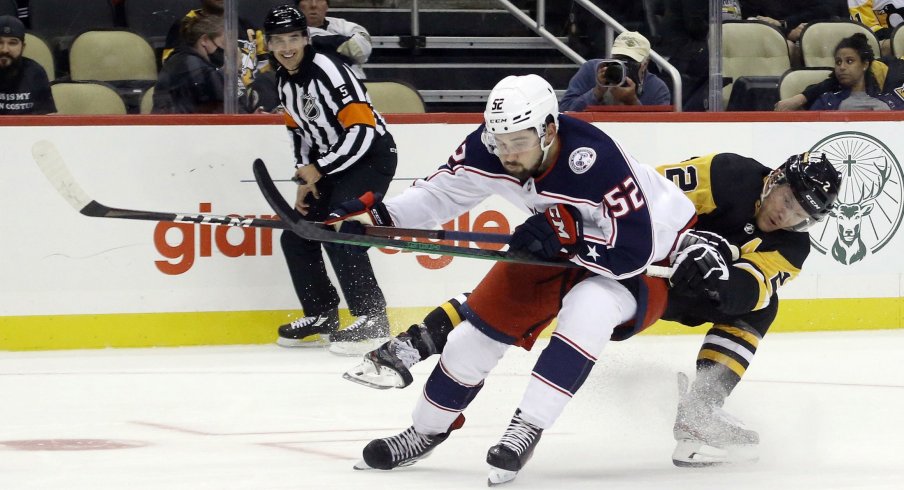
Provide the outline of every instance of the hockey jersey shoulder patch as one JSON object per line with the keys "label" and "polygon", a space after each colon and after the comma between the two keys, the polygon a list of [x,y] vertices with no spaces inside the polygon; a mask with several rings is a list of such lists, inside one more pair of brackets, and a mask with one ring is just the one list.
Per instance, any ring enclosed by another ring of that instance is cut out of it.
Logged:
{"label": "hockey jersey shoulder patch", "polygon": [[582,174],[588,171],[592,166],[595,163],[597,155],[595,149],[588,147],[579,147],[571,152],[568,159],[570,169],[576,174]]}

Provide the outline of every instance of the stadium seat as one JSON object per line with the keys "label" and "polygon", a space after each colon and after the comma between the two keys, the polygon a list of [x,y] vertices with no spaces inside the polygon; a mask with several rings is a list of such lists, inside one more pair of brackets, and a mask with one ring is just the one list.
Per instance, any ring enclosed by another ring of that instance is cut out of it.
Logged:
{"label": "stadium seat", "polygon": [[141,0],[137,1],[128,1],[124,3],[124,7],[126,23],[129,29],[146,38],[154,48],[162,48],[169,30],[173,24],[184,17],[190,10],[199,8],[200,4],[199,0]]}
{"label": "stadium seat", "polygon": [[829,68],[821,68],[816,67],[812,68],[806,68],[794,70],[789,70],[783,74],[779,83],[779,95],[780,99],[785,99],[798,94],[802,93],[804,89],[810,85],[823,81],[831,74],[833,70]]}
{"label": "stadium seat", "polygon": [[25,46],[23,55],[39,63],[44,69],[47,74],[49,80],[53,81],[56,77],[54,57],[51,50],[44,40],[30,33],[25,33]]}
{"label": "stadium seat", "polygon": [[396,81],[382,81],[368,80],[364,82],[374,108],[381,113],[424,113],[425,109],[424,102],[417,90],[404,82]]}
{"label": "stadium seat", "polygon": [[51,89],[55,104],[59,114],[123,114],[127,113],[125,104],[114,88],[106,84],[90,82],[66,82],[52,84]]}
{"label": "stadium seat", "polygon": [[104,31],[90,31],[80,34],[72,43],[69,56],[70,64],[70,76],[73,81],[103,81],[115,86],[133,113],[137,112],[140,105],[140,98],[146,89],[157,81],[157,63],[153,49],[145,39],[133,32],[122,30],[106,30]]}
{"label": "stadium seat", "polygon": [[891,46],[892,52],[895,57],[904,57],[904,22],[895,28],[891,36]]}
{"label": "stadium seat", "polygon": [[808,24],[801,33],[800,42],[804,67],[834,67],[834,49],[842,39],[859,32],[866,35],[876,57],[881,56],[878,41],[873,33],[864,25],[850,21],[825,21]]}
{"label": "stadium seat", "polygon": [[[746,76],[769,77],[778,77],[790,68],[790,60],[787,43],[783,34],[774,27],[760,21],[724,21],[722,27],[722,76],[733,81]],[[727,107],[732,88],[732,82],[723,87],[723,107]]]}
{"label": "stadium seat", "polygon": [[140,104],[140,114],[151,114],[153,109],[153,104],[154,88],[153,86],[148,89],[145,92],[142,96]]}
{"label": "stadium seat", "polygon": [[268,12],[275,7],[287,4],[297,7],[297,1],[277,0],[239,0],[238,5],[238,16],[247,21],[253,26],[260,28]]}
{"label": "stadium seat", "polygon": [[71,0],[29,0],[29,6],[31,29],[54,47],[61,39],[69,39],[86,30],[95,29],[113,28],[115,24],[113,8],[109,0],[79,0],[75,3]]}
{"label": "stadium seat", "polygon": [[5,15],[17,16],[17,4],[16,0],[0,0],[0,16]]}

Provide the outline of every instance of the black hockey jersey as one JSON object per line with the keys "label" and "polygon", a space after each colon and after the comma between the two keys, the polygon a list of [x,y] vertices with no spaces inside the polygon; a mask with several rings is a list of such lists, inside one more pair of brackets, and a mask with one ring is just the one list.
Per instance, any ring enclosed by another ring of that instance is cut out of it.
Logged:
{"label": "black hockey jersey", "polygon": [[754,217],[759,205],[764,182],[771,170],[754,159],[731,153],[721,153],[696,158],[676,164],[669,164],[657,167],[658,171],[679,186],[694,203],[698,216],[696,228],[717,233],[739,248],[742,255],[733,264],[728,296],[718,308],[721,314],[740,314],[765,308],[775,301],[777,289],[798,275],[810,249],[809,236],[806,232],[794,232],[781,230],[765,233],[757,228]]}

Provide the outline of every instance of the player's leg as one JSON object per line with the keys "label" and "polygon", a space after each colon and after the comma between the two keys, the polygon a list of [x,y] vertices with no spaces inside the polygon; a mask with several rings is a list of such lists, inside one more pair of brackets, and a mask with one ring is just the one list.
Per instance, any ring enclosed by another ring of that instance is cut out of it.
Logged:
{"label": "player's leg", "polygon": [[741,421],[725,412],[722,407],[726,399],[742,379],[754,357],[760,341],[773,321],[777,312],[778,298],[773,296],[769,306],[729,321],[715,322],[707,333],[697,357],[695,381],[691,385],[683,374],[679,377],[680,400],[674,428],[674,435],[678,443],[673,454],[673,463],[679,466],[707,466],[756,460],[759,437],[756,432],[745,427]]}
{"label": "player's leg", "polygon": [[445,441],[451,431],[461,427],[464,421],[462,412],[474,398],[483,386],[483,381],[510,345],[491,339],[466,320],[451,332],[439,362],[428,379],[413,413],[413,425],[398,435],[371,441],[363,450],[363,460],[356,465],[355,469],[390,469],[411,464],[429,455],[436,446]]}
{"label": "player's leg", "polygon": [[580,282],[564,297],[556,328],[551,337],[549,344],[540,355],[535,365],[525,393],[507,429],[498,444],[490,448],[486,459],[491,467],[489,483],[493,485],[511,481],[530,458],[543,430],[552,426],[573,396],[581,387],[616,326],[633,318],[637,308],[636,300],[630,291],[616,281],[599,276],[594,276]]}
{"label": "player's leg", "polygon": [[376,349],[365,354],[361,363],[348,371],[342,376],[346,379],[370,387],[379,389],[404,388],[414,381],[409,368],[418,362],[443,351],[448,335],[462,320],[461,305],[466,300],[466,294],[462,294],[444,303],[430,312],[424,319],[422,323],[413,325]]}

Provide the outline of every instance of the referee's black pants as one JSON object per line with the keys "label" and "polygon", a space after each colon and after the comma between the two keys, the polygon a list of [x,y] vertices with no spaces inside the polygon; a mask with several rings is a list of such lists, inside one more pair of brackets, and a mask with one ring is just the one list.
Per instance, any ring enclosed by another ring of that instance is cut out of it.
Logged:
{"label": "referee's black pants", "polygon": [[[326,251],[352,315],[358,316],[385,312],[386,301],[374,275],[368,254],[355,252],[348,247],[303,239],[289,230],[282,232],[281,244],[295,290],[306,316],[316,316],[338,307],[339,299],[336,289],[328,277],[321,249],[322,244]],[[333,209],[343,202],[357,198],[368,191],[385,194],[395,173],[397,162],[396,148],[391,135],[387,134],[377,140],[371,150],[350,168],[337,174],[325,176],[316,184],[321,197],[315,201],[311,198],[308,214],[302,218],[309,221],[323,221]]]}

